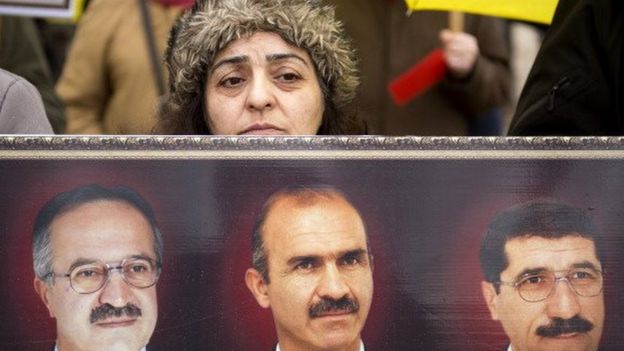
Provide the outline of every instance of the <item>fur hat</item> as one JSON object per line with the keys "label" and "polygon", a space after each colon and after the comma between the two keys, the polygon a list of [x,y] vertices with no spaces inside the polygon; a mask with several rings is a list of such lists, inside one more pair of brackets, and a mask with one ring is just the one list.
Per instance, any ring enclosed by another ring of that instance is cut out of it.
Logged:
{"label": "fur hat", "polygon": [[184,14],[178,21],[172,30],[165,56],[166,65],[169,72],[169,95],[162,101],[160,114],[183,110],[188,102],[196,100],[204,89],[207,73],[218,53],[234,40],[251,36],[258,32],[270,32],[278,34],[286,43],[307,50],[316,69],[325,101],[339,115],[354,100],[359,82],[355,56],[349,41],[344,34],[342,24],[335,19],[333,7],[322,4],[320,0],[197,0],[192,9]]}

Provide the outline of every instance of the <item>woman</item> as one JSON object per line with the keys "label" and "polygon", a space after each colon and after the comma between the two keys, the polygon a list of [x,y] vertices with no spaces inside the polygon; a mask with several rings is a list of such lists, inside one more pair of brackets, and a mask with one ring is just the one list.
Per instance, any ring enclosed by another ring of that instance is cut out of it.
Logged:
{"label": "woman", "polygon": [[204,134],[257,135],[364,134],[363,124],[355,116],[351,107],[359,82],[353,50],[344,36],[341,24],[335,19],[333,8],[323,5],[317,0],[201,0],[196,2],[192,9],[182,16],[172,31],[166,55],[166,64],[169,71],[170,93],[162,100],[159,111],[161,121],[155,132],[162,134]]}

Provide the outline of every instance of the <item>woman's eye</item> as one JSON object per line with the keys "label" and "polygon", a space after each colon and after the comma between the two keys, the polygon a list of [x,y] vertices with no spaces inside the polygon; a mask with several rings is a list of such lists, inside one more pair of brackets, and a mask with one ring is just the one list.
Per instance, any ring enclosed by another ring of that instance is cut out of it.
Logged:
{"label": "woman's eye", "polygon": [[278,80],[286,82],[292,82],[300,79],[302,78],[298,75],[294,73],[286,73],[278,76]]}
{"label": "woman's eye", "polygon": [[230,77],[220,81],[219,84],[220,86],[229,87],[235,87],[243,83],[244,81],[244,79],[240,77]]}

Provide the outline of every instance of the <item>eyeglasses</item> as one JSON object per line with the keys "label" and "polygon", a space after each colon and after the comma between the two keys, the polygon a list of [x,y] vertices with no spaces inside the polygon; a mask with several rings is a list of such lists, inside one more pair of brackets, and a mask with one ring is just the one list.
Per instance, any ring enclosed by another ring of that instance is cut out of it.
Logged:
{"label": "eyeglasses", "polygon": [[[547,299],[553,292],[558,281],[566,281],[571,290],[580,296],[587,297],[593,297],[598,295],[602,292],[603,286],[603,276],[601,271],[590,268],[577,268],[567,271],[545,271],[537,273],[531,273],[523,275],[514,282],[509,282],[499,281],[498,284],[510,286],[516,289],[522,299],[528,302],[539,302]],[[566,272],[565,274],[558,277],[556,273]]]}
{"label": "eyeglasses", "polygon": [[153,286],[158,280],[161,269],[160,264],[155,263],[152,259],[146,258],[126,258],[117,265],[111,265],[98,261],[74,267],[69,273],[63,274],[58,274],[50,273],[50,276],[57,277],[64,277],[69,278],[70,284],[73,290],[80,294],[87,294],[95,292],[99,290],[107,283],[110,278],[112,271],[119,271],[124,281],[131,286],[138,288],[147,288]]}

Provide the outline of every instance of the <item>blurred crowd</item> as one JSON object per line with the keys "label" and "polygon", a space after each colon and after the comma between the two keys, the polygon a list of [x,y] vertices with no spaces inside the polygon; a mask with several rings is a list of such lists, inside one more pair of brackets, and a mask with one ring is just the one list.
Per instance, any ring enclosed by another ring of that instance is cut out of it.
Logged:
{"label": "blurred crowd", "polygon": [[[408,11],[403,0],[317,0],[279,1],[280,5],[303,3],[331,30],[327,33],[304,20],[267,27],[273,8],[256,6],[252,0],[226,0],[220,6],[216,0],[86,0],[84,12],[76,24],[23,17],[0,16],[0,134],[273,134],[360,134],[438,136],[529,135],[620,135],[623,122],[619,91],[622,80],[621,65],[622,5],[615,1],[561,0],[551,27],[476,15],[463,15],[460,28],[452,28],[447,11]],[[388,85],[437,50],[446,69],[439,80],[400,105],[391,95]],[[257,54],[279,49],[301,58],[301,67],[289,60],[266,74],[274,62]],[[277,110],[282,114],[273,121],[262,117]],[[610,14],[599,21],[586,20],[589,15]],[[250,63],[233,62],[242,57]],[[323,7],[309,6],[322,1]],[[297,36],[300,30],[311,35]]]}

